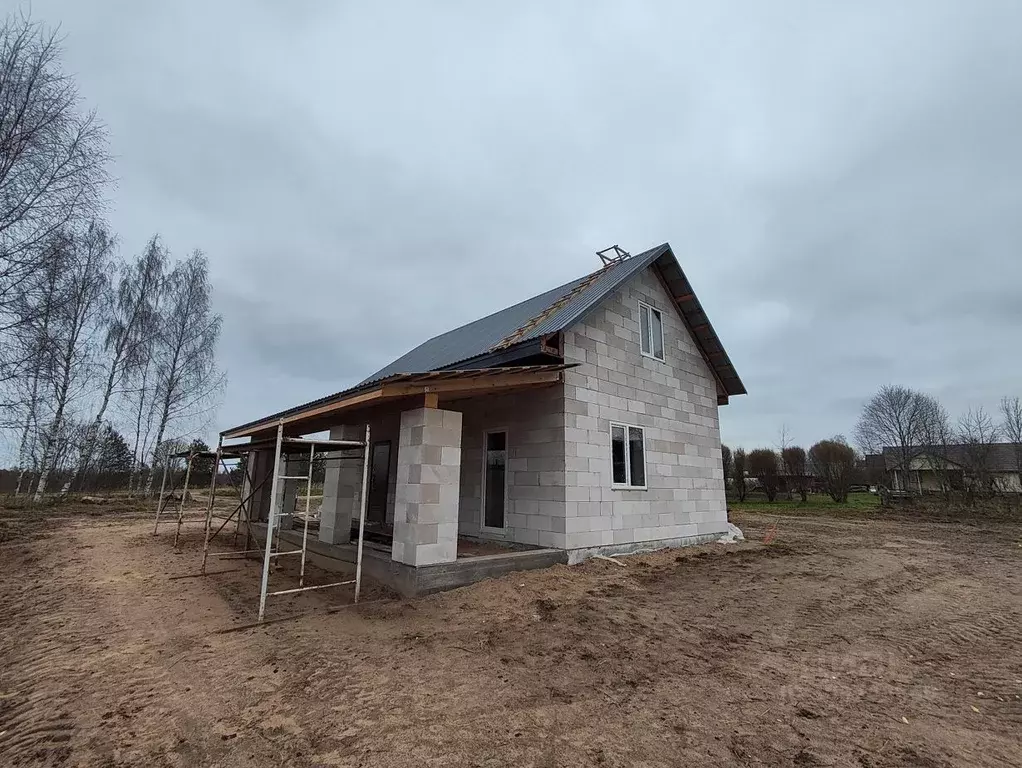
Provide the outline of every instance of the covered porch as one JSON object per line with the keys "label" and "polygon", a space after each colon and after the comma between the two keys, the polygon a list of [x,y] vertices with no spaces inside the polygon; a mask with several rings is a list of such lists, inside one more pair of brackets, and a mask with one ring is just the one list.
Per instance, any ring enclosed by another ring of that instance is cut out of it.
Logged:
{"label": "covered porch", "polygon": [[[509,431],[534,438],[531,453],[548,452],[544,466],[561,469],[559,486],[546,489],[551,506],[563,501],[563,425],[562,364],[393,375],[372,385],[351,390],[224,432],[223,438],[265,442],[281,425],[286,435],[298,437],[329,432],[329,441],[363,440],[369,427],[368,468],[360,456],[334,456],[328,453],[317,530],[308,545],[311,560],[321,567],[343,572],[355,563],[359,513],[366,493],[362,564],[366,574],[408,596],[451,588],[511,571],[566,562],[566,553],[551,531],[532,530],[515,508],[508,438]],[[251,527],[256,539],[263,539],[271,501],[266,477],[274,470],[272,450],[250,452],[247,483],[266,490],[256,494]],[[285,479],[277,494],[283,538],[301,538],[301,531],[288,530],[299,489],[295,481]],[[529,503],[540,513],[543,492],[533,487]],[[285,465],[283,478],[299,474]]]}

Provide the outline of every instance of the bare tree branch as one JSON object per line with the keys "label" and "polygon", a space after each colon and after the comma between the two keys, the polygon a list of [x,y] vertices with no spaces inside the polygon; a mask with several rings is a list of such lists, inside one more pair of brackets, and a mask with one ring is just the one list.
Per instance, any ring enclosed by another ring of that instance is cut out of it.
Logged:
{"label": "bare tree branch", "polygon": [[34,497],[38,501],[45,492],[49,475],[57,466],[55,457],[67,447],[61,441],[70,404],[90,386],[103,303],[109,289],[109,273],[113,242],[103,225],[94,222],[82,233],[69,232],[61,235],[57,252],[62,252],[66,262],[61,278],[64,296],[53,317],[52,366],[48,373],[52,400],[53,416],[44,438],[42,457],[39,464],[40,473]]}
{"label": "bare tree branch", "polygon": [[[154,359],[154,374],[155,400],[159,408],[155,446],[159,447],[169,425],[195,417],[214,401],[223,388],[225,379],[216,368],[215,351],[222,324],[222,316],[212,313],[207,259],[200,251],[195,251],[187,260],[175,266],[167,280],[167,300],[164,307],[157,354]],[[146,486],[146,494],[151,495],[156,454],[150,466]]]}
{"label": "bare tree branch", "polygon": [[33,346],[15,342],[28,324],[38,320],[31,310],[49,307],[32,295],[42,284],[37,278],[47,258],[47,250],[61,233],[98,214],[102,204],[100,192],[108,180],[105,129],[91,112],[83,111],[74,79],[61,70],[60,41],[56,34],[22,14],[10,14],[0,27],[0,383],[9,383],[23,376],[32,381],[36,367]]}

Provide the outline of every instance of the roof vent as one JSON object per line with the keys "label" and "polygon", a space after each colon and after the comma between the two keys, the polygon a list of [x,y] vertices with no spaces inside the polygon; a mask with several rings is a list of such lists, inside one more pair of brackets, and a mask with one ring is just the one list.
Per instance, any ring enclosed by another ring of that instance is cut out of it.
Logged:
{"label": "roof vent", "polygon": [[611,264],[615,263],[630,257],[629,253],[616,244],[596,252],[599,257],[605,266]]}

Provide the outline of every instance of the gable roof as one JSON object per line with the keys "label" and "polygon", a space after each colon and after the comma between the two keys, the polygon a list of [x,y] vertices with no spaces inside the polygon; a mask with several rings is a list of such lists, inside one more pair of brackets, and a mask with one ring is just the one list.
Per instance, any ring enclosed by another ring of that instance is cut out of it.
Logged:
{"label": "gable roof", "polygon": [[668,242],[645,252],[609,263],[601,269],[490,315],[430,339],[365,379],[361,386],[396,373],[416,373],[456,367],[471,367],[470,362],[567,329],[579,322],[605,298],[643,268],[654,266],[667,291],[673,298],[692,335],[714,373],[725,396],[747,393]]}

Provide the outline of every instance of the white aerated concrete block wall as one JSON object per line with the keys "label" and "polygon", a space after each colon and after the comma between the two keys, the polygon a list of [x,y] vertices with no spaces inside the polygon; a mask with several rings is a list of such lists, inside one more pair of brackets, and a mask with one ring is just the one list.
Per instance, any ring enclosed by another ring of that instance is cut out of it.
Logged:
{"label": "white aerated concrete block wall", "polygon": [[[605,299],[584,321],[564,333],[564,361],[584,364],[565,372],[565,410],[566,548],[571,549],[618,545],[704,537],[726,532],[727,524],[715,382],[675,307],[654,273],[648,268]],[[610,422],[635,425],[645,428],[647,490],[618,490],[612,488]],[[665,363],[643,356],[639,347],[639,300],[661,311],[664,323]]]}
{"label": "white aerated concrete block wall", "polygon": [[[463,534],[543,547],[565,548],[564,400],[562,384],[554,384],[547,387],[528,389],[518,392],[463,401],[460,405],[464,414],[462,452],[460,528]],[[505,511],[505,529],[503,533],[481,530],[482,516],[481,500],[484,466],[484,438],[486,431],[507,430],[507,476],[508,490]]]}
{"label": "white aerated concrete block wall", "polygon": [[414,566],[456,561],[457,556],[462,428],[462,416],[460,412],[428,408],[419,408],[401,413],[399,444],[397,454],[397,474],[392,559]]}

